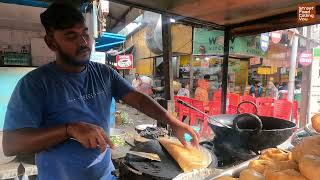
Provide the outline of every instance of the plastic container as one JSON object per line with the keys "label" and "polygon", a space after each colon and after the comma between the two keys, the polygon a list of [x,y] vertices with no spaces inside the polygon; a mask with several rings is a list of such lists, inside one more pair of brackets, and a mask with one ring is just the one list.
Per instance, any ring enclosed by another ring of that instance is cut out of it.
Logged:
{"label": "plastic container", "polygon": [[121,147],[125,145],[126,144],[125,141],[126,132],[123,130],[115,128],[110,128],[110,135],[109,137],[112,142],[113,143],[115,147]]}
{"label": "plastic container", "polygon": [[[190,134],[186,133],[184,135],[184,139],[188,142],[190,142],[192,138]],[[200,127],[196,126],[192,126],[192,127],[198,134],[200,131]]]}

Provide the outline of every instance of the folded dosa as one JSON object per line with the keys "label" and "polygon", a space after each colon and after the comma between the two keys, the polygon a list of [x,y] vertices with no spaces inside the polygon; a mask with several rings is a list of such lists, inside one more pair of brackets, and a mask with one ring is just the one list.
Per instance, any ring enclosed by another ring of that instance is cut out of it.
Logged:
{"label": "folded dosa", "polygon": [[193,170],[193,169],[206,168],[211,162],[211,157],[207,155],[205,151],[202,149],[198,149],[193,147],[187,148],[182,145],[177,139],[171,140],[173,139],[161,138],[159,140],[162,145],[175,160],[179,165],[184,172],[189,172]]}

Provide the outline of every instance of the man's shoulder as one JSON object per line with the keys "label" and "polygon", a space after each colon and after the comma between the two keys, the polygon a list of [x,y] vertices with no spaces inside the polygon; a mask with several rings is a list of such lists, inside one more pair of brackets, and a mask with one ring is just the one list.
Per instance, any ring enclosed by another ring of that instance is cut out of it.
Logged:
{"label": "man's shoulder", "polygon": [[50,69],[51,64],[48,64],[38,67],[35,69],[27,73],[22,79],[28,81],[39,81],[47,77],[46,74],[48,74]]}
{"label": "man's shoulder", "polygon": [[97,71],[95,70],[104,71],[108,71],[106,72],[111,73],[113,72],[113,68],[110,66],[109,65],[96,62],[94,62],[90,61],[88,67],[89,65],[89,70],[93,70]]}

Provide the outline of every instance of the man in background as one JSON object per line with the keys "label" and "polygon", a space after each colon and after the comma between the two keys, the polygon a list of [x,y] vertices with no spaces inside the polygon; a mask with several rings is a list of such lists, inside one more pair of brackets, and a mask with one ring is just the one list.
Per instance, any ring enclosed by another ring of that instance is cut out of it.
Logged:
{"label": "man in background", "polygon": [[209,101],[209,96],[208,92],[209,88],[209,83],[210,75],[204,75],[204,78],[200,80],[198,80],[198,86],[195,91],[195,99],[198,100],[203,101],[206,105]]}
{"label": "man in background", "polygon": [[139,88],[139,91],[149,96],[153,96],[153,92],[152,90],[153,86],[153,82],[152,78],[151,78],[148,76],[142,76],[140,77],[141,81],[141,84]]}
{"label": "man in background", "polygon": [[140,85],[141,85],[142,81],[140,78],[139,73],[135,73],[135,78],[133,79],[132,83],[133,89],[134,87],[137,91]]}

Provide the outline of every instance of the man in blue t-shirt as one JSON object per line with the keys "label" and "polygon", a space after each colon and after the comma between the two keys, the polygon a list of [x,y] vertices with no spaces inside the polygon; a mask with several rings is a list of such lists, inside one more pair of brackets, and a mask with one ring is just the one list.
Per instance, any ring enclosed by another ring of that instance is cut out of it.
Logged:
{"label": "man in blue t-shirt", "polygon": [[[106,65],[89,62],[92,45],[92,40],[85,23],[84,17],[78,10],[66,5],[58,4],[52,4],[46,11],[41,14],[41,21],[46,31],[45,41],[48,46],[56,55],[56,61],[43,66],[29,73],[19,81],[12,95],[7,108],[4,127],[3,144],[4,153],[8,156],[31,153],[36,153],[36,162],[38,169],[39,180],[82,180],[97,179],[104,180],[116,178],[110,174],[114,169],[111,159],[109,146],[114,147],[108,138],[110,107],[112,98],[120,99],[149,116],[157,120],[170,125],[178,139],[185,145],[184,134],[189,133],[193,138],[193,146],[198,144],[198,136],[191,127],[179,121],[172,116],[152,99],[144,94],[138,92],[116,72]],[[96,159],[101,159],[96,163],[92,164]]]}

